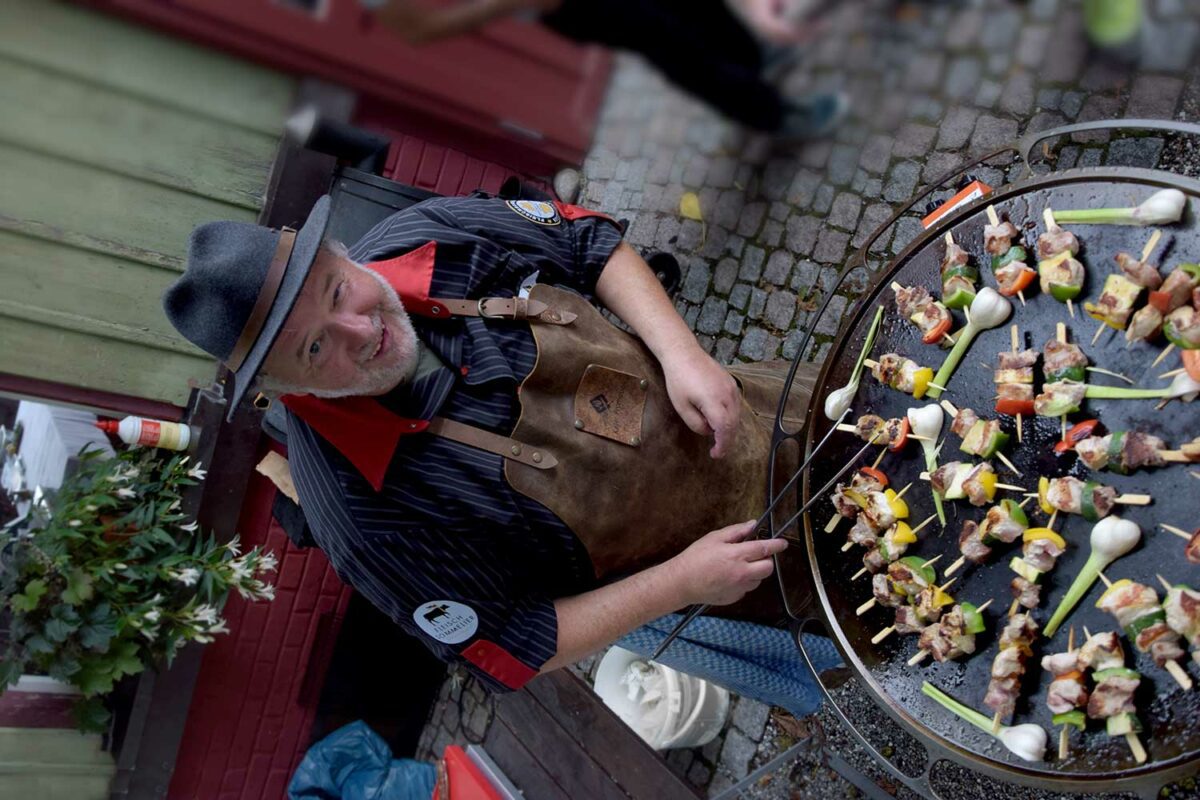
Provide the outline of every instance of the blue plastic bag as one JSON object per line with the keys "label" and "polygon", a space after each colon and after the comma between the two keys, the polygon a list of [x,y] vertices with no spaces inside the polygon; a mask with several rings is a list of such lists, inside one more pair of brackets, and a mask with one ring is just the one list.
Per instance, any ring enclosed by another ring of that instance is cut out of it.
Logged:
{"label": "blue plastic bag", "polygon": [[409,759],[393,759],[389,746],[365,722],[357,721],[337,730],[311,747],[298,767],[288,787],[288,800],[430,800],[437,779],[434,765]]}

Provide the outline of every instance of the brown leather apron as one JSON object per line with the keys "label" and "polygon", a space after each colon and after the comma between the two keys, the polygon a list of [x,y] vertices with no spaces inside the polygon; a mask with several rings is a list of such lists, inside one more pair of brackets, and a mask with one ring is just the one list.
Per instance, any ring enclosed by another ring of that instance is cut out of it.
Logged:
{"label": "brown leather apron", "polygon": [[[530,325],[539,351],[535,367],[519,388],[521,415],[511,437],[524,448],[551,454],[558,462],[547,470],[507,457],[504,475],[513,488],[551,509],[579,538],[590,555],[598,579],[608,582],[668,559],[711,530],[758,517],[765,508],[772,428],[788,365],[785,361],[730,367],[742,390],[740,426],[732,450],[719,460],[710,457],[711,438],[693,433],[672,407],[658,361],[639,339],[613,326],[587,301],[571,292],[535,284],[529,298],[578,316],[568,325]],[[775,624],[785,617],[776,584],[772,579],[737,604],[713,609],[714,614]],[[788,430],[799,430],[817,372],[811,365],[801,365],[786,413]],[[777,485],[790,477],[797,463],[794,448],[776,459]]]}

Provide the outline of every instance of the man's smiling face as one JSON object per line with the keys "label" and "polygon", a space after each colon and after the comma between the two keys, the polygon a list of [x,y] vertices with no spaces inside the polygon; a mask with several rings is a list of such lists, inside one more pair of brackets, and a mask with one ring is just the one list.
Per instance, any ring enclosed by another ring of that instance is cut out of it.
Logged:
{"label": "man's smiling face", "polygon": [[417,339],[407,314],[394,290],[380,275],[323,246],[287,319],[266,360],[262,370],[276,386],[290,393],[307,393],[325,397],[384,394],[411,375],[417,359]]}

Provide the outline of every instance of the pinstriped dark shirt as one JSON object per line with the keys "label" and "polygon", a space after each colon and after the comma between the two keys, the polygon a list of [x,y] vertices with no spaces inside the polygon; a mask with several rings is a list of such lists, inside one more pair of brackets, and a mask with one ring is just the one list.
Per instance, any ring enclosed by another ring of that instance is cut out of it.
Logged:
{"label": "pinstriped dark shirt", "polygon": [[[461,661],[464,648],[481,639],[494,643],[535,671],[557,650],[557,623],[552,601],[593,587],[591,562],[577,537],[547,508],[511,489],[504,479],[502,458],[434,435],[403,436],[390,465],[382,490],[378,493],[345,457],[296,416],[289,413],[289,459],[303,510],[317,544],[327,554],[340,577],[446,661]],[[391,259],[433,241],[437,242],[431,297],[515,296],[521,284],[536,274],[538,282],[562,286],[588,296],[621,237],[617,227],[603,217],[570,221],[555,214],[558,224],[544,224],[521,215],[503,200],[474,197],[430,199],[387,218],[350,249],[350,257],[361,263]],[[441,365],[379,399],[401,417],[425,419],[438,415],[507,435],[520,415],[515,389],[533,367],[537,351],[527,323],[477,318],[434,320],[411,317],[422,343],[439,357]],[[477,617],[478,630],[466,641],[445,643],[421,628],[416,617],[430,602],[448,600],[468,606]],[[495,675],[464,661],[486,684],[499,691],[507,688]]]}

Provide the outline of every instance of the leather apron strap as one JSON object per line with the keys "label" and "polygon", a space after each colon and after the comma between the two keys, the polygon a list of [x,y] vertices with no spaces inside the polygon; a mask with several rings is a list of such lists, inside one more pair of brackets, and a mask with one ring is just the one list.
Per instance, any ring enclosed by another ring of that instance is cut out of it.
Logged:
{"label": "leather apron strap", "polygon": [[541,470],[550,469],[558,464],[557,457],[543,449],[528,447],[514,439],[496,434],[486,430],[442,417],[434,417],[429,423],[426,432],[446,438]]}
{"label": "leather apron strap", "polygon": [[465,316],[502,319],[525,320],[553,325],[567,325],[574,321],[577,315],[571,312],[552,307],[544,302],[519,297],[513,298],[491,297],[477,300],[444,298],[430,298],[431,312],[437,316],[444,312],[451,316]]}

